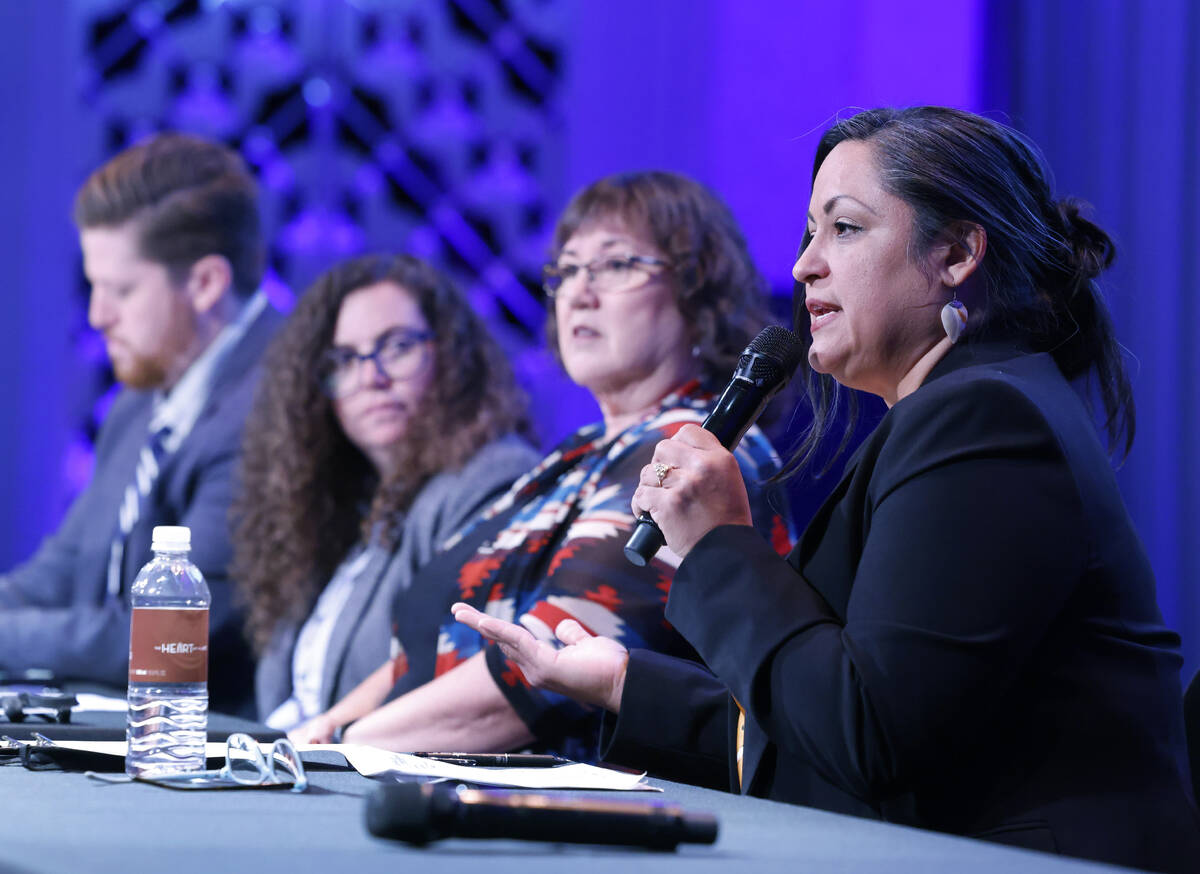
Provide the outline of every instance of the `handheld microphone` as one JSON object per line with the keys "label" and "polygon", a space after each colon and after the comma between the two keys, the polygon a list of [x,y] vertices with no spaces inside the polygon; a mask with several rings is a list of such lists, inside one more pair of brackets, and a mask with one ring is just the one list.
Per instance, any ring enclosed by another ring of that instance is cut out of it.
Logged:
{"label": "handheld microphone", "polygon": [[638,846],[664,850],[675,849],[680,842],[712,844],[717,839],[718,823],[710,813],[687,813],[676,805],[655,802],[579,799],[534,794],[466,789],[443,783],[430,784],[404,783],[379,786],[367,799],[366,826],[372,835],[421,845],[447,837],[498,838],[558,842]]}
{"label": "handheld microphone", "polygon": [[[745,433],[759,417],[772,397],[789,381],[804,354],[804,343],[795,333],[776,325],[768,325],[751,342],[742,353],[731,380],[712,411],[701,426],[714,434],[725,448],[732,451]],[[640,567],[645,565],[665,543],[663,534],[648,512],[643,512],[624,549],[627,560]]]}

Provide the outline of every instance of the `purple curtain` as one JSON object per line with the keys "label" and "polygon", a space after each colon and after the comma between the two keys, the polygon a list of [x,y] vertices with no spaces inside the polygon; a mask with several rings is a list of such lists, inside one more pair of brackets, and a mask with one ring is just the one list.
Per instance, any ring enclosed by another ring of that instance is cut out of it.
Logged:
{"label": "purple curtain", "polygon": [[1200,6],[1189,0],[1060,0],[992,0],[986,26],[985,103],[1008,112],[1008,121],[1039,143],[1056,174],[1058,192],[1078,196],[1094,205],[1094,217],[1116,240],[1118,259],[1104,283],[1120,340],[1126,349],[1138,410],[1137,436],[1133,452],[1118,474],[1127,503],[1157,573],[1159,601],[1167,622],[1184,636],[1185,680],[1200,666],[1200,350],[1195,339],[1200,332],[1200,104]]}

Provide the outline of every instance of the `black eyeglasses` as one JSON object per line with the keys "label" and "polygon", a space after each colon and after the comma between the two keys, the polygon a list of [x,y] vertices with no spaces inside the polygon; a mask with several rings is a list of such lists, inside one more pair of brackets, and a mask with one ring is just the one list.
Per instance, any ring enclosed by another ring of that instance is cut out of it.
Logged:
{"label": "black eyeglasses", "polygon": [[655,257],[636,255],[599,258],[585,264],[547,264],[543,269],[543,288],[549,297],[554,298],[565,283],[583,272],[587,274],[590,289],[599,294],[616,293],[631,290],[641,285],[652,271],[647,268],[667,268],[671,265],[666,261]]}
{"label": "black eyeglasses", "polygon": [[347,397],[362,386],[362,364],[372,361],[379,373],[391,380],[407,380],[420,373],[426,362],[427,343],[434,338],[431,331],[400,327],[388,331],[378,338],[371,352],[360,354],[346,347],[336,347],[329,350],[322,356],[318,375],[323,391],[333,399]]}

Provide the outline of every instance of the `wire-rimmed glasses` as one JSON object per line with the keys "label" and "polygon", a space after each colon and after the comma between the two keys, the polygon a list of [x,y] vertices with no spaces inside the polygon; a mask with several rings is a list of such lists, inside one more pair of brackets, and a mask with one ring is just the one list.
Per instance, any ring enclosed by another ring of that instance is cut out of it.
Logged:
{"label": "wire-rimmed glasses", "polygon": [[332,399],[344,398],[358,390],[363,383],[363,365],[372,361],[378,372],[392,381],[411,379],[421,372],[427,360],[427,342],[433,339],[433,332],[405,327],[398,327],[379,335],[371,352],[361,354],[345,347],[335,347],[326,351],[320,361],[318,377],[323,391]]}
{"label": "wire-rimmed glasses", "polygon": [[647,268],[669,268],[669,262],[656,257],[637,255],[609,256],[596,259],[585,264],[548,264],[544,266],[542,286],[548,297],[555,298],[563,286],[582,272],[586,274],[591,289],[598,294],[617,293],[637,288],[653,270]]}

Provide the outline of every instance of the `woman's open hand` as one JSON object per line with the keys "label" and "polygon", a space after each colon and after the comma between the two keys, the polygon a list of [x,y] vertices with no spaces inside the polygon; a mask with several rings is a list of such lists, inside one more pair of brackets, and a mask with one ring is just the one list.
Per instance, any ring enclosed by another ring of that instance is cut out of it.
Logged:
{"label": "woman's open hand", "polygon": [[567,646],[558,648],[537,639],[525,628],[483,613],[464,603],[455,603],[452,608],[453,617],[498,644],[503,652],[522,672],[529,683],[589,704],[600,706],[614,713],[619,711],[629,653],[622,644],[610,638],[591,635],[574,619],[566,619],[558,624],[554,634]]}
{"label": "woman's open hand", "polygon": [[288,738],[294,745],[325,744],[332,743],[334,733],[337,727],[325,712],[324,712],[315,716],[288,732]]}
{"label": "woman's open hand", "polygon": [[686,424],[670,439],[659,442],[651,462],[642,469],[639,486],[634,493],[631,504],[635,517],[648,510],[660,528],[670,549],[682,559],[707,532],[723,524],[752,525],[752,520],[748,497],[737,460],[712,433],[694,424]]}

